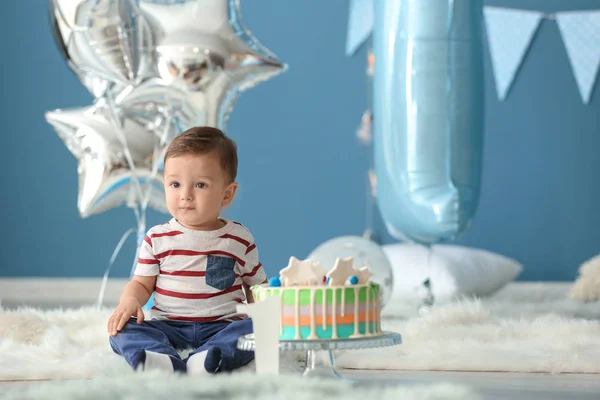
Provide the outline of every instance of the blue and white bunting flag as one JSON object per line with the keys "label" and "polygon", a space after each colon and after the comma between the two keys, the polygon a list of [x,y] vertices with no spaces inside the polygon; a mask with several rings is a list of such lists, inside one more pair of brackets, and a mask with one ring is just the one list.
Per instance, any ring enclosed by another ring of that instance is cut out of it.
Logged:
{"label": "blue and white bunting flag", "polygon": [[504,100],[520,67],[543,16],[543,12],[495,7],[484,7],[484,15],[491,59],[498,99]]}
{"label": "blue and white bunting flag", "polygon": [[566,50],[577,84],[583,102],[587,104],[590,100],[597,77],[598,71],[600,64],[600,11],[595,10],[591,11],[578,11],[560,12],[556,13],[556,19]]}
{"label": "blue and white bunting flag", "polygon": [[347,32],[346,53],[347,57],[353,55],[357,50],[367,39],[371,34],[373,30],[373,0],[350,0],[348,23]]}

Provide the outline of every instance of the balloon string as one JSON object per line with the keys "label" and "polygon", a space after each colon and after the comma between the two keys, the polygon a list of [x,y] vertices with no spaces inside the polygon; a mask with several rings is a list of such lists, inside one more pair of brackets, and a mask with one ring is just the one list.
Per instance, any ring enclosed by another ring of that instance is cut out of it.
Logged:
{"label": "balloon string", "polygon": [[139,255],[140,247],[144,239],[146,231],[146,217],[147,207],[149,203],[150,196],[153,188],[152,184],[158,175],[158,166],[160,162],[159,153],[166,136],[171,120],[170,122],[170,117],[167,119],[168,123],[165,127],[160,143],[155,143],[153,151],[153,166],[149,181],[150,182],[147,186],[144,196],[141,200],[139,215],[136,206],[134,210],[139,217],[137,218],[138,224],[138,239],[136,248],[136,252],[130,273],[130,278],[132,277],[136,266]]}
{"label": "balloon string", "polygon": [[[131,155],[122,125],[118,122],[117,109],[110,89],[105,97],[110,114],[110,121],[117,135],[123,146],[125,156],[130,168],[132,175],[131,182],[135,185],[135,189],[138,195],[136,197],[139,201],[132,207],[136,218],[137,226],[137,235],[136,250],[130,271],[129,279],[132,278],[136,267],[140,249],[146,233],[146,213],[153,187],[153,183],[158,174],[160,162],[160,152],[167,140],[172,122],[172,115],[170,112],[166,114],[164,128],[159,137],[159,141],[155,141],[152,160],[153,166],[147,185],[146,191],[144,192],[137,173],[137,169]],[[110,270],[127,237],[136,230],[131,227],[121,239],[114,251],[108,266],[106,268],[98,300],[98,308],[102,303]]]}
{"label": "balloon string", "polygon": [[[168,93],[165,97],[165,101],[167,105],[166,109],[167,109],[165,121],[163,129],[159,137],[159,141],[155,143],[153,151],[153,164],[150,176],[150,182],[153,182],[157,178],[159,166],[162,162],[163,155],[161,152],[167,141],[171,127],[173,118],[173,114],[169,111],[173,110]],[[152,184],[148,184],[146,190],[146,192],[141,202],[141,211],[144,218],[142,222],[145,228],[145,217],[147,208],[153,188]]]}
{"label": "balloon string", "polygon": [[131,234],[135,232],[136,229],[130,228],[123,234],[117,245],[114,250],[109,262],[105,270],[104,276],[102,281],[100,290],[97,302],[97,309],[101,308],[103,301],[107,283],[108,277],[115,260],[119,253],[123,245],[127,239]]}
{"label": "balloon string", "polygon": [[[109,113],[109,120],[115,131],[117,136],[123,147],[125,157],[129,166],[132,176],[130,181],[134,186],[137,193],[135,205],[132,207],[137,223],[137,233],[136,250],[130,271],[129,278],[132,278],[138,261],[140,249],[144,239],[146,231],[146,213],[153,187],[153,183],[158,174],[160,152],[167,140],[172,120],[172,114],[169,112],[166,116],[165,120],[165,125],[158,142],[155,141],[153,152],[153,167],[147,185],[147,189],[144,193],[139,177],[139,175],[128,145],[123,125],[119,121],[114,94],[115,87],[113,85],[107,92],[104,97]],[[136,230],[131,228],[124,234],[114,250],[111,258],[104,275],[99,294],[97,305],[101,307],[106,289],[107,282],[111,268],[125,241]],[[69,28],[71,28],[58,5],[57,0],[53,0],[55,8],[59,10],[61,16]],[[129,1],[136,12],[141,15],[140,11],[134,1]],[[142,23],[147,22],[142,19]]]}
{"label": "balloon string", "polygon": [[[168,134],[169,133],[172,121],[172,114],[168,112],[163,131],[161,134],[159,142],[155,144],[153,152],[153,165],[152,170],[150,176],[150,180],[153,181],[155,180],[158,174],[158,168],[161,162],[162,155],[160,152],[167,140]],[[150,196],[152,189],[152,185],[148,185],[146,192],[142,200],[141,208],[144,213],[149,203]]]}
{"label": "balloon string", "polygon": [[[143,199],[141,207],[138,201],[132,208],[133,209],[137,224],[137,230],[132,228],[128,230],[124,236],[122,237],[114,251],[108,266],[105,270],[97,305],[101,307],[110,270],[127,237],[133,232],[137,232],[136,250],[129,276],[131,278],[135,269],[139,255],[140,247],[144,238],[146,227],[146,204],[148,203],[152,182],[156,174],[156,161],[149,185],[148,193],[144,196],[133,158],[130,152],[123,128],[118,121],[116,108],[112,94],[112,90],[109,91],[105,97],[109,112],[109,119],[115,131],[118,138],[121,142],[123,147],[126,160],[129,165],[132,176],[130,181],[134,186],[137,193],[136,199]],[[156,144],[154,149],[155,155],[158,151],[158,144]]]}
{"label": "balloon string", "polygon": [[[119,123],[116,109],[112,95],[112,87],[107,93],[105,97],[109,112],[109,120],[115,131],[118,138],[122,144],[126,160],[129,165],[132,177],[129,181],[134,185],[140,199],[142,195],[141,185],[137,177],[136,168],[127,143],[121,124]],[[110,261],[105,271],[98,299],[97,306],[99,309],[101,307],[105,292],[110,270],[127,237],[136,230],[131,227],[121,239],[114,251]],[[145,231],[145,212],[138,210],[137,206],[134,206],[133,209],[137,224],[137,239],[136,254],[134,258],[134,267],[137,260],[139,248],[142,239],[140,239],[141,233]]]}
{"label": "balloon string", "polygon": [[118,122],[116,107],[112,94],[114,87],[107,92],[106,99],[110,116],[109,119],[123,147],[125,157],[132,173],[132,178],[130,180],[134,185],[138,194],[140,200],[143,196],[141,185],[138,178],[137,169],[133,160],[133,158],[129,149],[122,124]]}
{"label": "balloon string", "polygon": [[159,138],[160,140],[155,143],[153,151],[153,165],[149,180],[151,182],[147,186],[144,196],[141,200],[141,218],[138,222],[138,244],[136,252],[136,256],[131,270],[130,276],[132,278],[141,244],[143,240],[143,235],[145,234],[146,218],[146,213],[153,187],[152,182],[154,182],[157,177],[160,163],[162,162],[162,157],[161,150],[166,142],[172,121],[172,115],[169,111],[167,114],[163,130]]}
{"label": "balloon string", "polygon": [[[109,262],[105,270],[98,297],[97,304],[97,309],[101,308],[106,290],[107,281],[112,267],[126,240],[132,233],[137,232],[136,251],[133,260],[130,272],[129,279],[131,279],[137,263],[140,248],[145,236],[145,216],[142,218],[138,218],[138,224],[137,229],[131,228],[126,231],[122,236],[114,250]],[[137,209],[133,209],[136,211],[136,215],[139,215]]]}

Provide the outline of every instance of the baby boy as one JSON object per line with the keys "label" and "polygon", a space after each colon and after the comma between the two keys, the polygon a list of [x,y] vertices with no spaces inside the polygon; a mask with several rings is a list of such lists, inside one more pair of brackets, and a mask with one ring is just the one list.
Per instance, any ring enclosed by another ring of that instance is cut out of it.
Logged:
{"label": "baby boy", "polygon": [[[254,302],[249,287],[266,281],[266,276],[258,257],[258,253],[252,234],[242,224],[220,217],[221,209],[231,204],[236,193],[237,151],[235,143],[218,129],[209,127],[195,127],[177,135],[167,149],[164,159],[164,185],[167,207],[172,217],[167,223],[152,227],[147,233],[140,249],[138,262],[132,279],[125,288],[118,305],[107,324],[112,349],[124,358],[137,371],[154,369],[201,374],[230,371],[245,365],[253,359],[254,353],[237,349],[238,337],[252,332],[252,324],[247,315],[238,313],[235,306],[245,301]],[[154,305],[145,319],[142,307],[154,292]],[[193,349],[187,358],[182,359],[178,350]]]}

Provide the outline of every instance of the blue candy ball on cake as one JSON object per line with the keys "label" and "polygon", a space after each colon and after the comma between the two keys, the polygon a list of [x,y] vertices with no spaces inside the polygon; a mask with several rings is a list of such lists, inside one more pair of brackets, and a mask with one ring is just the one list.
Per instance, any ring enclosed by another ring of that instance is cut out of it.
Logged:
{"label": "blue candy ball on cake", "polygon": [[269,279],[269,287],[279,287],[281,286],[281,282],[279,278],[280,277],[274,276]]}
{"label": "blue candy ball on cake", "polygon": [[359,281],[357,276],[351,276],[349,279],[350,283],[353,285],[354,285],[358,284],[358,280]]}

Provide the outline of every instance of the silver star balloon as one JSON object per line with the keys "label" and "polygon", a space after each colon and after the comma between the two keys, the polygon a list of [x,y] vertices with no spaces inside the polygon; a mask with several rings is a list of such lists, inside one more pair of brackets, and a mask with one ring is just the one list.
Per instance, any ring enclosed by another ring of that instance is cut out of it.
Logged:
{"label": "silver star balloon", "polygon": [[[154,133],[149,131],[132,120],[120,117],[117,128],[111,120],[113,114],[105,103],[100,102],[94,106],[74,109],[49,111],[45,115],[47,122],[51,124],[78,162],[79,188],[78,199],[79,214],[84,218],[124,204],[132,208],[146,201],[148,206],[162,212],[167,212],[162,181],[162,159],[166,147]],[[131,168],[130,159],[135,167]],[[129,151],[129,159],[125,148]]]}
{"label": "silver star balloon", "polygon": [[[255,39],[242,24],[238,0],[49,0],[49,13],[53,34],[68,64],[96,99],[93,107],[47,112],[46,117],[79,162],[79,211],[83,218],[122,204],[133,207],[141,203],[166,213],[163,188],[156,171],[161,158],[158,154],[165,149],[175,135],[193,126],[208,125],[225,129],[226,122],[240,94],[246,90],[285,71],[287,66]],[[148,192],[135,190],[140,179],[153,190]]]}
{"label": "silver star balloon", "polygon": [[[227,120],[239,94],[285,71],[288,67],[249,33],[241,21],[239,0],[180,0],[174,1],[140,0],[139,7],[154,36],[156,71],[159,78],[130,88],[127,95],[120,97],[124,109],[135,109],[139,117],[141,109],[131,105],[129,99],[152,98],[151,93],[164,91],[167,86],[185,92],[186,98],[177,102],[191,110],[192,118],[182,119],[184,129],[196,125],[206,125],[215,126],[225,130]],[[152,101],[159,103],[165,100],[155,96]]]}

